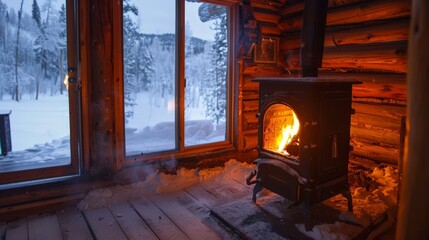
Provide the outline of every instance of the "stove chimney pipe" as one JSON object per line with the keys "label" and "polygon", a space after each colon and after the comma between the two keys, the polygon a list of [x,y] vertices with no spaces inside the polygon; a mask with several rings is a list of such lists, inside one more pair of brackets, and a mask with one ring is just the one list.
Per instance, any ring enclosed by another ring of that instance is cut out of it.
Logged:
{"label": "stove chimney pipe", "polygon": [[305,0],[304,3],[303,24],[302,28],[301,37],[300,62],[302,70],[302,77],[318,77],[318,68],[322,66],[322,61],[323,55],[325,34],[326,20],[328,5],[328,0]]}

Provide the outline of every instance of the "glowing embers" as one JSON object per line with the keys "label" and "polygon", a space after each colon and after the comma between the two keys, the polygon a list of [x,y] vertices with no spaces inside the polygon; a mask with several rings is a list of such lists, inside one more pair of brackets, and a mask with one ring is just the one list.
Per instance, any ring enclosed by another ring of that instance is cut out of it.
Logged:
{"label": "glowing embers", "polygon": [[284,104],[272,104],[267,110],[264,115],[263,120],[263,148],[269,151],[275,152],[287,156],[292,156],[297,158],[299,155],[299,132],[300,124],[298,119],[293,109],[288,106]]}

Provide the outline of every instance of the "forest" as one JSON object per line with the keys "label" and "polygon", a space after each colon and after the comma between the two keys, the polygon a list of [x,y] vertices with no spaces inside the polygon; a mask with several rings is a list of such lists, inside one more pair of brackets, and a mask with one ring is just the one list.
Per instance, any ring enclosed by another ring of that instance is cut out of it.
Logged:
{"label": "forest", "polygon": [[[7,2],[0,0],[0,101],[7,97],[19,102],[24,96],[33,100],[38,100],[41,94],[51,96],[59,94],[66,94],[65,87],[63,80],[67,72],[66,13],[64,4],[60,5],[54,0],[46,0],[40,7],[37,0],[33,0],[31,12],[25,12],[23,8],[24,0],[20,0],[20,9],[15,9],[8,6]],[[137,93],[146,92],[154,97],[152,104],[157,105],[162,104],[164,97],[175,94],[176,34],[172,33],[149,34],[141,32],[139,28],[140,23],[136,21],[140,11],[131,1],[127,0],[123,2],[123,28],[124,76],[125,116],[127,120],[133,116]],[[208,16],[200,16],[204,21],[213,20],[212,29],[214,36],[214,41],[203,40],[192,36],[192,30],[189,24],[186,25],[185,42],[185,74],[186,78],[185,105],[194,107],[205,106],[207,115],[217,123],[225,120],[227,63],[227,15],[225,10],[214,17]],[[211,4],[202,4],[200,8],[208,8]]]}

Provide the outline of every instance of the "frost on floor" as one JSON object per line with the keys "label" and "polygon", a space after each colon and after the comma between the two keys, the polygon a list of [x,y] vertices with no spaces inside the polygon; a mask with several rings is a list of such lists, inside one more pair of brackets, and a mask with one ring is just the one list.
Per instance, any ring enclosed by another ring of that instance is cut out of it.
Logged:
{"label": "frost on floor", "polygon": [[180,191],[186,188],[211,181],[215,181],[221,184],[230,181],[236,181],[245,184],[246,178],[254,168],[254,165],[245,163],[241,163],[235,160],[231,160],[226,163],[224,167],[219,167],[207,169],[187,169],[183,168],[177,169],[176,174],[168,174],[155,169],[147,169],[148,174],[144,181],[137,182],[129,185],[119,185],[107,188],[101,188],[90,191],[87,195],[78,205],[81,210],[93,208],[103,207],[137,198],[141,196],[146,196],[156,194]]}
{"label": "frost on floor", "polygon": [[212,216],[218,219],[243,237],[251,239],[343,239],[366,238],[371,239],[384,231],[393,224],[396,214],[397,185],[396,170],[391,167],[379,167],[367,172],[367,176],[371,184],[367,188],[351,186],[354,209],[353,213],[347,212],[347,201],[341,194],[331,198],[318,205],[314,218],[316,224],[312,231],[305,231],[304,224],[304,219],[298,207],[290,207],[289,201],[267,190],[260,191],[256,204],[251,201],[251,188],[245,185],[245,179],[256,166],[251,164],[241,163],[235,160],[231,160],[222,167],[201,170],[195,169],[177,169],[177,175],[166,174],[157,170],[148,169],[151,171],[143,181],[128,185],[119,185],[112,187],[91,190],[78,206],[82,210],[109,206],[140,197],[179,191],[195,186],[213,183],[230,187],[234,185],[229,182],[242,183],[245,189],[244,197],[235,198],[221,204],[210,206]]}
{"label": "frost on floor", "polygon": [[395,168],[390,167],[376,168],[367,176],[371,179],[371,185],[368,190],[362,187],[351,187],[354,209],[353,213],[347,212],[347,201],[341,194],[331,198],[316,206],[315,225],[312,231],[306,231],[304,225],[304,219],[297,207],[288,208],[289,203],[281,197],[266,190],[262,191],[257,198],[256,205],[251,203],[251,195],[213,208],[212,211],[215,215],[240,232],[240,234],[253,239],[263,239],[267,233],[287,239],[363,239],[372,239],[383,232],[392,225],[396,216],[396,209],[397,185]]}

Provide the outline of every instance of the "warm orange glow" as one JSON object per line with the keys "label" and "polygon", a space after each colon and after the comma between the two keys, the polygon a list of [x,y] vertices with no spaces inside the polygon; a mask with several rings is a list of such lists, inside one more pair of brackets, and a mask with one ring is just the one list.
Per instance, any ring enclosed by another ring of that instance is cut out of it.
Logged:
{"label": "warm orange glow", "polygon": [[66,87],[67,91],[68,89],[68,79],[69,77],[67,73],[63,81],[63,82]]}
{"label": "warm orange glow", "polygon": [[295,135],[297,135],[300,126],[299,121],[295,113],[293,111],[293,120],[292,124],[288,124],[282,127],[282,133],[280,136],[277,140],[278,146],[279,146],[277,152],[284,154],[290,155],[286,150],[286,148],[292,141]]}

